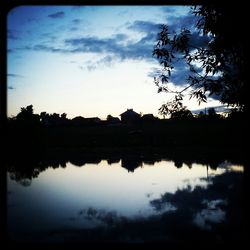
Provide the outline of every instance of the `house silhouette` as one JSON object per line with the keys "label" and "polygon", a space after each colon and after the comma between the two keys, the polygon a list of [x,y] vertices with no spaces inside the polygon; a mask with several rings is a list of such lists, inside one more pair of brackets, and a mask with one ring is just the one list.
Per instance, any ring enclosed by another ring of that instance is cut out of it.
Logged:
{"label": "house silhouette", "polygon": [[133,109],[127,109],[127,111],[126,111],[121,114],[120,113],[121,119],[121,121],[124,123],[133,123],[139,121],[141,117],[140,114],[136,113],[138,112],[133,111]]}

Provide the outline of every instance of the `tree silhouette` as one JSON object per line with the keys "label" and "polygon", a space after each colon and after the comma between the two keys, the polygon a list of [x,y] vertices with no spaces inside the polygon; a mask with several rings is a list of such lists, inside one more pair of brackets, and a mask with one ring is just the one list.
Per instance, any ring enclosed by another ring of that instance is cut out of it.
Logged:
{"label": "tree silhouette", "polygon": [[17,119],[30,119],[33,115],[33,105],[31,105],[27,106],[25,109],[25,107],[21,107],[21,110],[19,114],[18,112]]}
{"label": "tree silhouette", "polygon": [[22,124],[29,125],[34,125],[39,124],[39,115],[34,114],[33,109],[33,105],[29,105],[25,108],[26,107],[22,107],[20,112],[18,113],[16,117],[16,121]]}
{"label": "tree silhouette", "polygon": [[[206,102],[208,97],[216,98],[222,103],[227,105],[239,111],[246,111],[247,107],[247,101],[245,96],[246,86],[244,79],[244,59],[245,53],[242,39],[234,32],[243,33],[244,17],[243,13],[239,16],[236,15],[242,12],[242,8],[238,6],[204,5],[206,6],[191,7],[192,14],[199,20],[196,23],[195,30],[189,27],[183,29],[178,32],[170,32],[168,25],[162,25],[161,30],[158,35],[157,43],[153,50],[153,54],[159,61],[163,68],[161,73],[154,78],[154,82],[158,87],[159,92],[165,92],[174,94],[174,99],[167,102],[159,109],[161,114],[170,114],[176,111],[183,106],[183,97],[188,93],[191,98],[196,98],[199,103]],[[181,90],[169,88],[169,81],[176,64],[182,60],[189,69],[189,76],[183,80],[187,83]],[[197,32],[199,32],[199,38],[208,42],[198,45],[196,39]]]}

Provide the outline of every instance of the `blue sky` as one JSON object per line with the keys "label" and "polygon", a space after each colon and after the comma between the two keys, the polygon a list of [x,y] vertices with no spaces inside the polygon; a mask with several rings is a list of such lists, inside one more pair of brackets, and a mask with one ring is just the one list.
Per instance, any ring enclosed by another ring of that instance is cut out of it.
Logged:
{"label": "blue sky", "polygon": [[[8,86],[7,102],[8,110],[8,116],[16,115],[22,107],[33,104],[35,114],[44,111],[51,113],[67,113],[68,117],[72,118],[79,115],[86,117],[97,116],[104,119],[109,115],[117,116],[128,108],[132,108],[137,112],[158,114],[158,109],[169,97],[164,93],[157,93],[157,88],[153,83],[153,73],[161,69],[156,59],[152,57],[152,52],[157,36],[160,24],[168,24],[171,30],[177,30],[186,25],[193,26],[195,22],[188,6],[22,6],[14,9],[8,14],[8,60],[7,64]],[[174,73],[171,85],[183,87],[185,82],[185,75],[187,71],[184,65],[179,64]],[[185,101],[188,108],[193,109],[203,108],[194,101]],[[212,100],[208,105],[213,106],[218,105],[218,102]]]}

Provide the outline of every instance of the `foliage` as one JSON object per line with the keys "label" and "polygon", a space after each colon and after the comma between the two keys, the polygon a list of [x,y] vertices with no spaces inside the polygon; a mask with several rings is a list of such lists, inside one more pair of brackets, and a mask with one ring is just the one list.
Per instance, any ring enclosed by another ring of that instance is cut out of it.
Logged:
{"label": "foliage", "polygon": [[175,119],[182,119],[189,118],[193,117],[192,112],[185,107],[187,106],[183,106],[182,102],[183,98],[183,96],[180,92],[178,95],[176,95],[174,100],[172,101],[168,101],[166,105],[162,105],[162,106],[159,110],[161,114],[165,116],[169,114],[170,114],[170,118]]}
{"label": "foliage", "polygon": [[30,105],[25,108],[26,107],[22,107],[20,112],[18,113],[16,117],[16,121],[24,125],[34,125],[39,123],[39,116],[33,113],[33,105]]}
{"label": "foliage", "polygon": [[[243,25],[240,18],[232,18],[237,12],[237,6],[224,7],[217,5],[207,5],[205,6],[191,7],[192,14],[198,18],[195,30],[184,28],[178,32],[170,33],[168,25],[162,25],[161,30],[158,35],[157,43],[154,48],[153,54],[159,61],[162,66],[162,73],[155,77],[154,81],[158,88],[158,92],[163,92],[171,93],[175,95],[174,99],[164,104],[159,110],[161,114],[166,115],[178,111],[183,108],[183,96],[189,91],[190,98],[196,98],[199,104],[207,101],[208,97],[219,99],[221,103],[235,108],[240,111],[246,110],[246,100],[245,96],[246,86],[244,79],[244,48],[242,40],[233,33]],[[186,85],[180,90],[176,89],[172,90],[169,86],[171,76],[176,64],[182,60],[189,69],[189,76],[185,79]],[[197,42],[194,38],[195,33],[199,32],[199,39],[202,39],[208,43],[197,46]]]}

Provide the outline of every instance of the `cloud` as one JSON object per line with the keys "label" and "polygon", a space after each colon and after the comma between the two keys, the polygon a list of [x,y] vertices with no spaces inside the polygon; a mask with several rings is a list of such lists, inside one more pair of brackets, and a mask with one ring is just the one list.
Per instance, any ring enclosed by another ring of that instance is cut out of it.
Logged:
{"label": "cloud", "polygon": [[159,32],[160,24],[152,22],[146,21],[137,21],[139,20],[136,21],[132,24],[128,26],[128,29],[136,30],[137,31],[147,33],[152,33],[157,34],[155,33]]}
{"label": "cloud", "polygon": [[189,15],[181,16],[171,16],[167,17],[167,23],[169,27],[170,32],[177,31],[183,28],[187,28],[193,30],[195,30],[195,27],[197,22],[199,18],[198,17],[191,14],[187,14]]}
{"label": "cloud", "polygon": [[[110,65],[110,62],[128,60],[155,60],[152,56],[152,51],[155,40],[157,35],[159,24],[151,22],[140,21],[136,21],[133,23],[127,24],[127,28],[134,31],[143,33],[141,39],[135,42],[130,40],[131,37],[125,33],[119,33],[109,37],[105,38],[101,38],[92,36],[84,37],[69,38],[64,40],[60,47],[54,42],[37,44],[33,46],[28,46],[21,48],[15,48],[15,50],[25,50],[44,51],[54,53],[92,53],[101,54],[109,56],[99,62],[95,62],[98,66],[106,64],[106,65]],[[76,23],[80,22],[80,19],[73,19],[72,22]]]}
{"label": "cloud", "polygon": [[67,49],[56,48],[51,46],[48,46],[43,44],[39,44],[37,45],[36,45],[30,48],[31,47],[26,47],[27,49],[28,50],[43,51],[55,53],[55,52],[64,53],[68,52]]}
{"label": "cloud", "polygon": [[[140,34],[140,38],[139,41],[131,41],[131,35],[124,33],[119,33],[109,37],[103,38],[93,36],[69,38],[64,40],[63,43],[58,46],[54,41],[49,43],[41,43],[30,47],[16,48],[16,50],[25,50],[44,51],[52,53],[95,53],[104,56],[109,56],[98,61],[94,61],[92,66],[85,66],[92,70],[102,65],[110,66],[114,62],[126,60],[143,60],[152,61],[157,59],[152,56],[153,48],[157,39],[157,35],[160,30],[160,25],[159,23],[137,20],[132,23],[127,23],[125,26],[128,30],[136,32]],[[183,81],[187,76],[186,68],[179,61],[179,64],[175,65],[175,70],[172,76],[176,84],[182,85],[184,81]],[[190,43],[196,46],[203,44],[204,47],[208,43],[209,38],[200,36],[198,32],[192,32],[190,36]],[[188,15],[182,18],[173,17],[172,22],[176,21],[179,24],[171,24],[179,26],[182,23],[188,22],[190,25],[192,18],[190,20]],[[64,16],[64,12],[59,12],[49,15],[51,17],[56,18]],[[75,18],[70,21],[76,25],[80,23],[82,19]],[[71,31],[76,30],[77,26],[72,26]],[[153,75],[153,72],[148,75]]]}
{"label": "cloud", "polygon": [[[169,79],[170,82],[177,86],[183,86],[187,84],[187,82],[186,80],[190,74],[190,71],[186,64],[184,60],[180,60],[174,64],[174,70],[173,70]],[[156,77],[161,75],[165,73],[167,73],[162,70],[162,68],[159,68],[153,67],[149,73],[148,74],[149,77]]]}
{"label": "cloud", "polygon": [[83,21],[80,19],[74,19],[73,18],[72,23],[77,24],[81,23]]}
{"label": "cloud", "polygon": [[86,69],[89,71],[91,71],[105,67],[110,67],[116,62],[120,60],[118,59],[117,58],[113,56],[108,55],[96,61],[92,61],[90,60],[85,63],[86,67],[80,66],[78,67],[83,70]]}
{"label": "cloud", "polygon": [[7,73],[7,77],[16,77],[14,78],[22,77],[20,78],[24,77],[22,75],[9,73],[8,75]]}
{"label": "cloud", "polygon": [[48,17],[56,19],[59,18],[63,18],[65,15],[66,14],[62,11],[54,13],[48,15]]}
{"label": "cloud", "polygon": [[142,39],[135,43],[130,42],[130,43],[126,42],[127,36],[126,34],[118,34],[115,36],[110,38],[106,38],[102,39],[97,37],[86,37],[70,39],[65,39],[65,43],[67,47],[71,47],[69,51],[73,53],[79,52],[104,53],[112,54],[114,56],[122,60],[129,59],[152,59],[152,51],[153,43],[150,45],[145,42],[148,40],[147,36],[142,38]]}
{"label": "cloud", "polygon": [[16,89],[12,86],[8,86],[9,91],[10,90],[13,90]]}
{"label": "cloud", "polygon": [[[136,60],[155,60],[152,56],[152,51],[157,32],[158,32],[158,24],[151,22],[140,21],[136,21],[133,23],[127,24],[127,28],[143,34],[139,41],[131,41],[131,36],[125,33],[119,33],[109,37],[105,38],[101,38],[92,36],[84,37],[69,38],[64,40],[60,47],[54,41],[49,43],[42,42],[38,44],[31,46],[27,46],[20,48],[12,48],[16,50],[25,50],[44,51],[54,53],[96,53],[107,54],[113,57],[116,57],[117,60],[125,60],[129,59]],[[62,15],[57,13],[52,14],[49,16],[57,17]],[[79,23],[81,19],[73,19],[72,22]],[[76,26],[72,26],[73,30],[75,30]]]}

